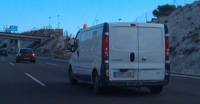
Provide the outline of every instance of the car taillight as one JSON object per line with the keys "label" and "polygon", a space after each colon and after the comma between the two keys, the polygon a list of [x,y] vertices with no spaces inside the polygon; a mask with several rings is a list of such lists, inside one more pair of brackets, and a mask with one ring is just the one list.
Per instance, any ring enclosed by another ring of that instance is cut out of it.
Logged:
{"label": "car taillight", "polygon": [[19,53],[18,56],[21,56],[21,53]]}
{"label": "car taillight", "polygon": [[169,50],[169,37],[165,37],[165,39],[166,51],[165,49],[166,53],[165,51],[166,56],[166,60],[169,60],[169,56],[170,58],[169,53],[170,55]]}
{"label": "car taillight", "polygon": [[109,59],[109,39],[110,38],[106,37],[104,39],[104,51],[103,49],[104,55],[104,59],[107,60]]}
{"label": "car taillight", "polygon": [[33,57],[35,57],[35,54],[32,54]]}

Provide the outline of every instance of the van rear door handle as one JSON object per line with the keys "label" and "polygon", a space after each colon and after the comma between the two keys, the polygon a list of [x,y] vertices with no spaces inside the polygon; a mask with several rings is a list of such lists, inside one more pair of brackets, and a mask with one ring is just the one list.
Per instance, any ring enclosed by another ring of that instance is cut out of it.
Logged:
{"label": "van rear door handle", "polygon": [[135,55],[133,51],[130,55],[130,61],[133,62],[134,62],[135,58]]}
{"label": "van rear door handle", "polygon": [[142,61],[146,61],[147,59],[148,58],[144,57],[143,56]]}

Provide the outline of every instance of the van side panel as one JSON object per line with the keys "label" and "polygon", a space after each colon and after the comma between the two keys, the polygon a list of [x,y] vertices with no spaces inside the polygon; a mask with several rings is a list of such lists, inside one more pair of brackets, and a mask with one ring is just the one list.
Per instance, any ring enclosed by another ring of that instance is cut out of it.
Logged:
{"label": "van side panel", "polygon": [[[80,64],[79,56],[77,54],[78,50],[79,52],[80,44],[81,34],[79,31],[76,37],[77,38],[79,38],[75,41],[77,41],[77,45],[78,45],[77,49],[75,50],[74,51],[72,54],[71,59],[71,63],[74,76],[76,77],[80,71],[79,70],[81,69],[79,64]],[[73,48],[75,49],[75,47]]]}
{"label": "van side panel", "polygon": [[102,46],[102,35],[103,27],[101,26],[102,27],[91,28],[93,29],[84,30],[82,31],[82,35],[80,43],[81,47],[80,48],[80,67],[82,68],[80,72],[78,73],[85,76],[87,76],[87,78],[91,79],[92,71],[95,67],[98,70],[100,70],[101,64],[101,56],[102,48],[101,50]]}

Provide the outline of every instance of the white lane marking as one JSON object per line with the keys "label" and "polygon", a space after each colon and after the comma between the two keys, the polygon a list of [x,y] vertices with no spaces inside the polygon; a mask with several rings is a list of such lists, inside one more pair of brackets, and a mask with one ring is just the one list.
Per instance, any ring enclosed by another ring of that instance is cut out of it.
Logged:
{"label": "white lane marking", "polygon": [[26,75],[41,85],[41,86],[46,87],[48,86],[46,85],[40,81],[29,74],[27,73],[25,73]]}
{"label": "white lane marking", "polygon": [[174,74],[170,74],[170,75],[179,77],[192,78],[196,79],[200,79],[200,77],[191,76],[181,75]]}
{"label": "white lane marking", "polygon": [[[56,59],[52,59],[50,60],[56,61],[65,62],[69,62],[69,60],[64,60]],[[48,58],[36,57],[39,59],[50,59]]]}
{"label": "white lane marking", "polygon": [[9,62],[9,64],[14,65],[13,63]]}
{"label": "white lane marking", "polygon": [[57,64],[49,63],[45,63],[49,65],[57,66]]}
{"label": "white lane marking", "polygon": [[3,57],[2,60],[5,60]]}
{"label": "white lane marking", "polygon": [[37,57],[35,58],[42,59],[49,59],[47,58]]}
{"label": "white lane marking", "polygon": [[61,60],[57,59],[53,59],[51,60],[56,61],[67,62],[67,60]]}

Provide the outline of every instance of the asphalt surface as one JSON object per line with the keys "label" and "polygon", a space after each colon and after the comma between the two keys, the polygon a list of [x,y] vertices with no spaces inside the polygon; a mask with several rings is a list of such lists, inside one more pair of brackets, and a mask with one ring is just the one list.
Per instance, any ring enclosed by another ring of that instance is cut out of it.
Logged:
{"label": "asphalt surface", "polygon": [[151,94],[148,88],[144,88],[140,89],[134,88],[107,88],[104,94],[100,95],[95,95],[92,90],[92,85],[82,82],[76,85],[70,85],[68,81],[68,77],[67,68],[68,63],[63,61],[47,59],[42,59],[38,58],[35,64],[27,62],[17,63],[15,61],[15,57],[13,56],[6,57],[0,56],[0,104],[200,104],[200,78],[195,78],[176,76],[171,76],[169,85],[164,87],[162,94]]}

